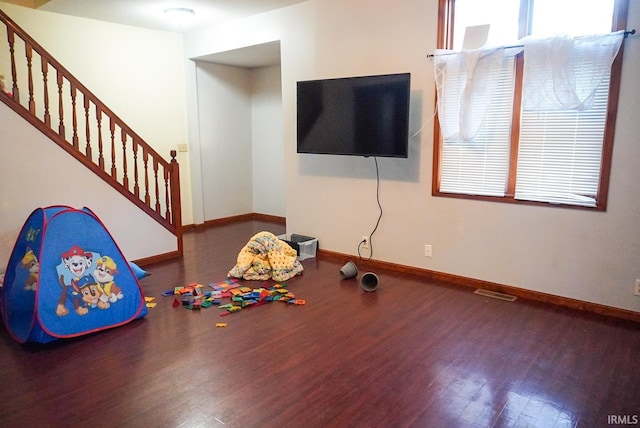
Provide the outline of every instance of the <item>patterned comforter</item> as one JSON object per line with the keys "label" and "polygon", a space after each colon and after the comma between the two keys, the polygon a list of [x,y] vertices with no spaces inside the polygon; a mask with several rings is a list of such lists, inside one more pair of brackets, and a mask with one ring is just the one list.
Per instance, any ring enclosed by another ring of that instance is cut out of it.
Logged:
{"label": "patterned comforter", "polygon": [[269,232],[259,232],[250,239],[248,243],[244,246],[238,255],[237,260],[237,264],[229,271],[228,276],[250,280],[267,280],[271,278],[276,281],[280,282],[285,281],[299,274],[303,271],[303,266],[297,259],[297,253],[285,242],[279,239],[273,234]]}

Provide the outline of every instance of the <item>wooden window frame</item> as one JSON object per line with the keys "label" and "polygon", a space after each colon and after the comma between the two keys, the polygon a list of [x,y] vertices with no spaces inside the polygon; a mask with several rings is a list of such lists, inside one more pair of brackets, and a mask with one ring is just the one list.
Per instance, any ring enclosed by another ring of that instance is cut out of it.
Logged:
{"label": "wooden window frame", "polygon": [[[510,152],[510,159],[507,182],[504,196],[487,196],[440,192],[440,173],[441,153],[443,142],[436,111],[434,130],[432,192],[433,196],[519,204],[539,206],[556,207],[598,211],[606,211],[607,206],[614,138],[620,88],[624,43],[622,43],[618,54],[612,64],[605,127],[602,150],[602,158],[598,188],[595,206],[586,206],[567,204],[556,204],[544,202],[521,200],[514,197],[515,191],[521,111],[523,68],[523,56],[521,52],[516,58],[516,84],[512,120]],[[453,39],[455,11],[455,0],[439,0],[438,9],[437,49],[447,49],[453,47]],[[615,0],[612,22],[612,31],[626,30],[629,0]],[[520,0],[519,37],[523,37],[530,33],[531,19],[534,0]],[[437,93],[434,106],[437,106]],[[524,9],[527,13],[523,14]]]}

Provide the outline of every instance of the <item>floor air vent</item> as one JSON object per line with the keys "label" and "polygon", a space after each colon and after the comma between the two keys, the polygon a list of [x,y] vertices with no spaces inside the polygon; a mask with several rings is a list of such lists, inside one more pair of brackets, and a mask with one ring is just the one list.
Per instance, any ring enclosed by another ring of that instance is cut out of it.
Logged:
{"label": "floor air vent", "polygon": [[518,297],[507,294],[483,289],[476,289],[473,294],[476,294],[506,301],[515,301]]}

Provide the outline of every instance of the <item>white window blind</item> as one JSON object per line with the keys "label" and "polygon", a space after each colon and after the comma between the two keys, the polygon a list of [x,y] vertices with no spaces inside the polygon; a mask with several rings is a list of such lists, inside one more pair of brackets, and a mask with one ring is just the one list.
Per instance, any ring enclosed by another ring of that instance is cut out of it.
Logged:
{"label": "white window blind", "polygon": [[521,130],[519,147],[515,199],[588,206],[595,206],[599,184],[602,156],[602,149],[606,120],[609,80],[609,73],[597,89],[591,109],[585,110],[571,110],[523,111],[521,118]]}
{"label": "white window blind", "polygon": [[[491,104],[477,133],[472,140],[464,141],[460,138],[446,139],[442,142],[440,172],[440,191],[444,193],[455,193],[473,195],[504,196],[509,168],[510,136],[514,89],[514,56],[505,56],[500,67],[498,81],[492,94]],[[445,101],[456,103],[461,98],[466,82],[464,72],[459,74],[446,76],[447,95]],[[458,115],[458,108],[440,109],[438,114]],[[446,122],[455,118],[443,117]]]}
{"label": "white window blind", "polygon": [[[520,135],[513,135],[511,127],[514,108],[515,58],[508,54],[496,61],[475,68],[463,66],[466,52],[452,53],[450,59],[437,61],[435,65],[438,94],[438,112],[442,133],[439,172],[439,192],[469,195],[505,197],[509,184],[510,152],[518,149],[513,199],[560,204],[596,207],[600,182],[604,136],[606,126],[611,64],[617,53],[623,36],[623,31],[604,35],[587,36],[576,41],[565,36],[542,39],[531,39],[524,42],[524,70],[522,105],[517,109],[520,113]],[[478,86],[485,87],[484,92],[476,90]],[[477,131],[462,133],[463,129]],[[489,83],[492,90],[485,90]]]}
{"label": "white window blind", "polygon": [[602,35],[588,36],[577,39],[562,36],[533,41],[531,48],[533,52],[529,57],[529,44],[525,40],[524,59],[525,64],[523,102],[515,195],[515,199],[596,207],[602,159],[602,151],[606,121],[611,65],[619,49],[623,36],[623,32]]}
{"label": "white window blind", "polygon": [[[609,109],[610,83],[619,78],[619,68],[612,77],[612,66],[624,37],[625,31],[608,32],[625,26],[627,0],[592,0],[587,6],[583,0],[561,0],[509,1],[510,10],[495,4],[504,0],[444,0],[441,4],[443,39],[453,33],[453,45],[447,44],[447,48],[459,49],[467,26],[490,24],[488,43],[479,49],[457,51],[435,50],[434,65],[438,101],[437,108],[440,141],[435,147],[434,167],[438,178],[435,193],[487,197],[511,202],[530,202],[606,209],[608,171],[611,161],[612,133],[606,132],[607,126],[614,126],[616,112]],[[503,48],[507,54],[502,61],[473,62],[473,58],[485,58],[490,52]],[[496,68],[500,69],[498,86],[493,86]],[[512,56],[518,48],[518,68]],[[529,35],[516,39],[518,33]],[[616,97],[617,84],[612,89]]]}

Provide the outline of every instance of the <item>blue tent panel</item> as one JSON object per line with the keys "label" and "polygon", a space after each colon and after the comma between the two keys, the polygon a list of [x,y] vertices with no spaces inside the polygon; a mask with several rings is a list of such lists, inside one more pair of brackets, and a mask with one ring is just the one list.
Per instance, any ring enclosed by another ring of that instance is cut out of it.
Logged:
{"label": "blue tent panel", "polygon": [[18,342],[33,341],[44,343],[58,338],[73,337],[121,325],[147,314],[142,291],[136,275],[109,233],[99,219],[88,209],[78,210],[68,207],[55,206],[35,210],[25,223],[12,253],[4,280],[3,318],[10,333]]}

